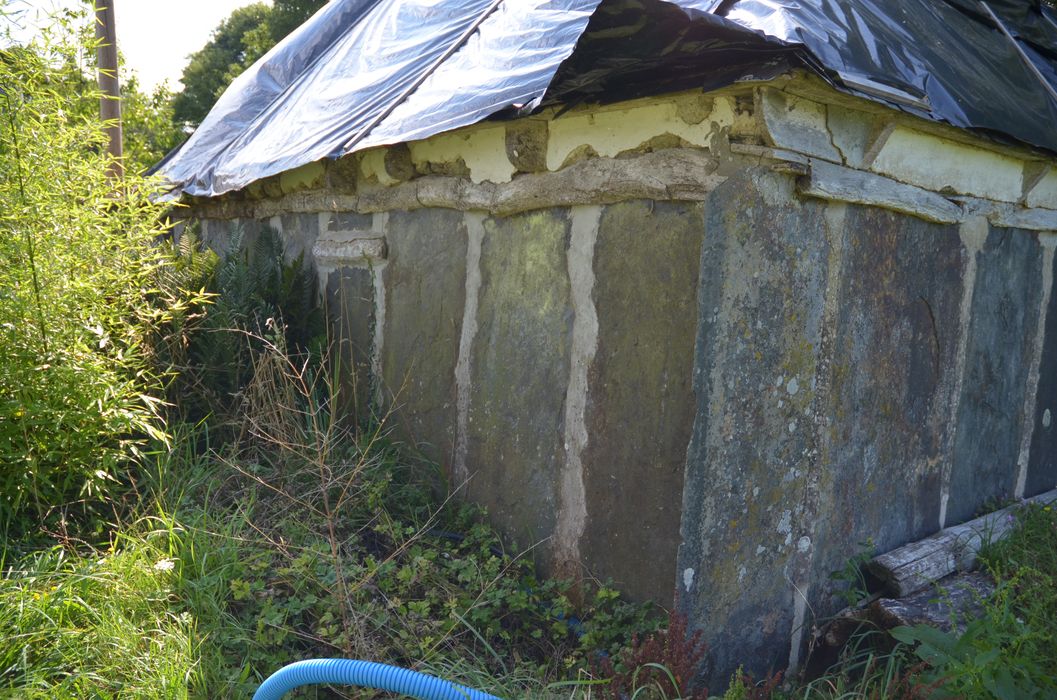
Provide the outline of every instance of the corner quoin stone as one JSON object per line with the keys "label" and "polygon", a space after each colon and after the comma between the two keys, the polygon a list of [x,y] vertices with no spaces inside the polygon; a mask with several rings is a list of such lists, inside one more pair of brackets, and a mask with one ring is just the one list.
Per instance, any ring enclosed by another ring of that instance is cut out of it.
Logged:
{"label": "corner quoin stone", "polygon": [[703,630],[710,647],[702,680],[711,687],[723,687],[740,664],[755,674],[786,667],[794,609],[794,590],[787,580],[799,545],[794,535],[805,499],[813,436],[810,410],[821,330],[828,254],[823,202],[796,199],[792,177],[752,168],[717,188],[705,205],[694,379],[696,418],[687,454],[678,569],[678,607]]}

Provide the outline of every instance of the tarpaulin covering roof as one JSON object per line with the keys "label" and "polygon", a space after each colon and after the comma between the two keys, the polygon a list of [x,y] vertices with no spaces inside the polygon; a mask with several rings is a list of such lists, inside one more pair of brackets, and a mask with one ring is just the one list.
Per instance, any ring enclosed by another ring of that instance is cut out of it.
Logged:
{"label": "tarpaulin covering roof", "polygon": [[618,100],[696,87],[714,88],[740,80],[765,79],[794,66],[811,68],[838,88],[924,117],[1057,152],[1057,14],[1037,0],[865,0],[362,0],[334,0],[237,78],[187,142],[161,164],[160,171],[179,191],[198,196],[215,196],[299,166],[374,146],[424,138],[501,113],[523,113],[551,104]]}

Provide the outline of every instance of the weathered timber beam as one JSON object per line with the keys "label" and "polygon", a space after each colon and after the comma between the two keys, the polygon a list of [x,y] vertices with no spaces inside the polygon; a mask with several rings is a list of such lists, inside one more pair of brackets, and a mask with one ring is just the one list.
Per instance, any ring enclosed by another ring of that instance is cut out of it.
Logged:
{"label": "weathered timber beam", "polygon": [[975,564],[978,553],[984,545],[1002,539],[1012,530],[1015,523],[1015,511],[1025,503],[1046,504],[1057,501],[1057,490],[1052,490],[1011,506],[959,525],[947,528],[927,538],[904,546],[874,558],[866,565],[869,571],[884,583],[890,593],[899,597],[907,596],[956,571],[968,570]]}

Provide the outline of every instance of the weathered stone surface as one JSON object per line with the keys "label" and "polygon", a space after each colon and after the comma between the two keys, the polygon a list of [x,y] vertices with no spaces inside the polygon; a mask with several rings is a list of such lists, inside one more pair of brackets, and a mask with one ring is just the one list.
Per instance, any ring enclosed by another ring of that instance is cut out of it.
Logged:
{"label": "weathered stone surface", "polygon": [[678,580],[678,601],[695,625],[703,627],[710,649],[704,680],[714,687],[723,687],[739,664],[756,675],[786,666],[794,609],[794,590],[788,579],[799,543],[794,535],[803,514],[813,438],[810,415],[821,333],[828,250],[822,203],[796,200],[792,178],[754,169],[717,188],[706,204],[694,377],[697,413],[687,457]]}
{"label": "weathered stone surface", "polygon": [[1017,474],[1017,462],[1023,417],[1024,396],[1041,301],[1041,272],[1042,250],[1035,235],[1026,231],[991,228],[983,248],[977,255],[977,274],[972,301],[964,380],[958,415],[947,517],[947,523],[967,521],[990,500],[1013,497]]}
{"label": "weathered stone surface", "polygon": [[284,244],[284,257],[287,262],[295,261],[301,255],[310,262],[312,247],[319,235],[319,218],[317,214],[302,213],[284,215],[280,218],[282,237]]}
{"label": "weathered stone surface", "polygon": [[[1057,289],[1051,289],[1045,320],[1045,327],[1035,408],[1034,422],[1025,492],[1028,496],[1042,492],[1057,486]],[[1057,257],[1053,264],[1053,280],[1057,280]]]}
{"label": "weathered stone surface", "polygon": [[455,372],[464,307],[467,238],[461,212],[445,209],[391,212],[388,227],[389,261],[383,274],[386,290],[385,337],[382,347],[383,394],[398,409],[394,418],[403,438],[420,449],[426,456],[446,466],[450,466],[455,440]]}
{"label": "weathered stone surface", "polygon": [[566,212],[550,210],[486,221],[482,250],[477,332],[472,353],[467,465],[471,480],[468,491],[470,498],[488,506],[493,520],[522,547],[531,546],[551,535],[555,524],[556,488],[562,455],[563,403],[567,385],[572,317],[566,255],[569,224]]}
{"label": "weathered stone surface", "polygon": [[373,223],[373,215],[369,214],[363,214],[352,211],[338,211],[324,215],[326,220],[326,231],[331,232],[364,231],[371,231]]}
{"label": "weathered stone surface", "polygon": [[811,164],[810,174],[798,183],[799,191],[805,195],[825,199],[877,206],[917,216],[938,223],[956,223],[964,217],[961,207],[935,193],[881,176],[822,162],[816,161]]}
{"label": "weathered stone surface", "polygon": [[825,105],[778,90],[770,88],[763,88],[759,96],[763,126],[767,137],[776,147],[789,149],[837,162],[841,162],[841,155],[835,145],[827,124],[826,109]]}
{"label": "weathered stone surface", "polygon": [[[833,425],[830,433],[835,511],[843,522],[833,534],[862,538],[870,537],[881,551],[932,532],[938,523],[940,475],[938,466],[947,433],[956,365],[955,356],[961,331],[959,314],[963,285],[964,251],[956,229],[876,209],[851,207],[845,227],[845,254],[833,366]],[[853,514],[859,525],[850,526]]]}
{"label": "weathered stone surface", "polygon": [[702,208],[700,204],[636,201],[605,207],[600,222],[594,258],[595,283],[593,293],[599,325],[598,344],[590,371],[586,420],[588,443],[582,457],[589,516],[580,549],[586,565],[598,578],[612,578],[621,590],[636,599],[651,599],[668,606],[672,603],[686,449],[693,421],[692,364],[697,317],[696,298],[702,230]]}
{"label": "weathered stone surface", "polygon": [[333,343],[331,350],[332,355],[339,363],[339,411],[350,419],[357,420],[366,416],[370,395],[370,369],[375,317],[374,271],[367,267],[342,267],[330,273],[326,281],[326,313],[331,324]]}
{"label": "weathered stone surface", "polygon": [[524,174],[501,186],[488,182],[475,183],[460,177],[425,176],[395,186],[361,191],[357,206],[362,211],[380,211],[426,207],[448,207],[466,210],[481,210],[500,216],[561,206],[613,203],[635,198],[696,201],[703,200],[725,177],[716,173],[719,162],[707,152],[697,149],[672,148],[632,157],[588,159],[554,173],[547,172]]}
{"label": "weathered stone surface", "polygon": [[231,253],[236,239],[240,239],[242,248],[251,248],[255,243],[261,228],[266,223],[252,218],[237,218],[233,219],[200,219],[200,236],[204,245],[223,257]]}
{"label": "weathered stone surface", "polygon": [[832,596],[836,585],[827,579],[870,542],[882,552],[933,533],[938,527],[944,464],[948,461],[950,408],[959,367],[956,359],[960,336],[960,310],[963,286],[964,252],[956,227],[933,224],[879,209],[849,206],[843,228],[843,256],[830,374],[831,389],[820,439],[820,500],[813,544],[811,605],[816,619],[825,618],[841,607]]}

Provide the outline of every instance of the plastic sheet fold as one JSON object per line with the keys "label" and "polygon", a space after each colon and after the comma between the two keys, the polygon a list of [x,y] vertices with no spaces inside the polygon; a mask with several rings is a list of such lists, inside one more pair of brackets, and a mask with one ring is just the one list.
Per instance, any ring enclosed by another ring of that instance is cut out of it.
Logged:
{"label": "plastic sheet fold", "polygon": [[333,0],[233,82],[189,140],[158,167],[177,193],[213,197],[308,163],[370,147],[424,138],[502,113],[523,113],[548,105],[614,101],[696,87],[711,89],[738,81],[765,80],[798,65],[819,73],[837,88],[923,117],[1057,152],[1057,38],[1054,12],[1038,0],[989,0],[988,5],[1013,39],[1000,30],[977,0],[476,0]]}

